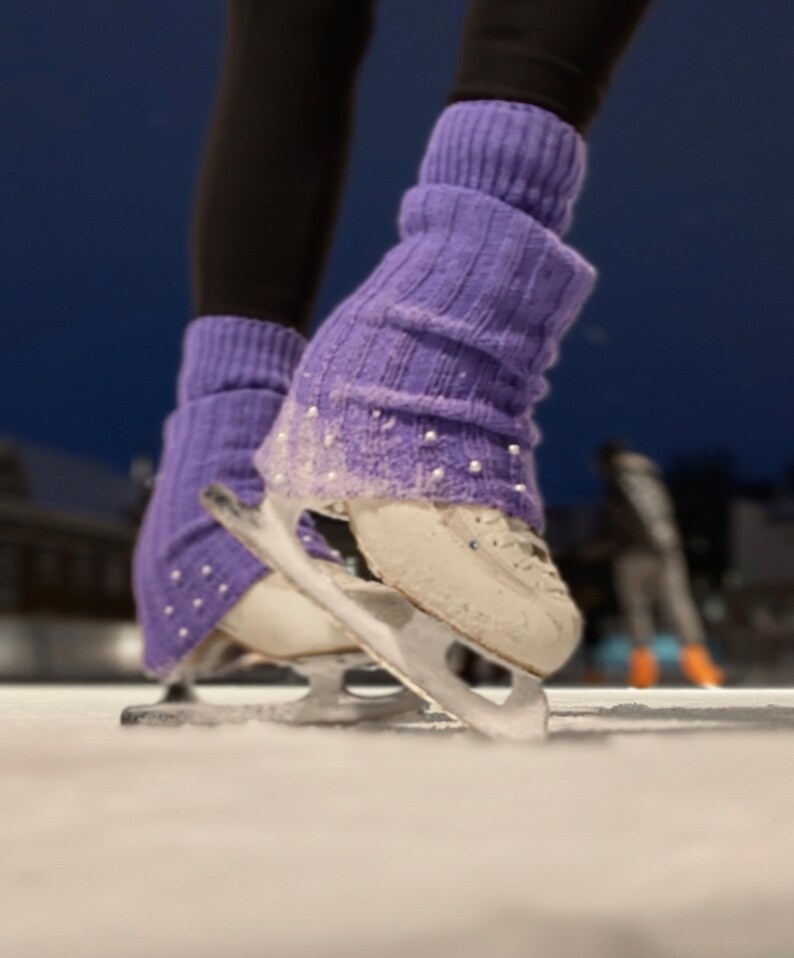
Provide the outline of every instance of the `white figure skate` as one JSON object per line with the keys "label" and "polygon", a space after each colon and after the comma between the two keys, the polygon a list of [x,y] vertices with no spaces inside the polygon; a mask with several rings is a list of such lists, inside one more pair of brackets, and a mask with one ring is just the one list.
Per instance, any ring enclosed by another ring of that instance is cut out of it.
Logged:
{"label": "white figure skate", "polygon": [[[239,603],[224,617],[218,628],[179,665],[166,684],[165,698],[155,704],[129,707],[122,713],[121,724],[167,726],[237,724],[252,720],[292,724],[346,725],[381,720],[420,710],[424,702],[405,688],[380,694],[357,695],[345,685],[350,671],[373,667],[371,658],[345,634],[332,618],[298,592],[280,572],[274,572],[251,588]],[[213,705],[199,700],[193,684],[200,679],[217,678],[263,662],[287,666],[309,682],[306,694],[296,701],[264,705]],[[311,564],[321,566],[347,593],[371,595],[386,591],[382,586],[357,579],[332,563],[309,559]]]}
{"label": "white figure skate", "polygon": [[[258,509],[244,506],[225,487],[214,485],[205,491],[202,501],[215,518],[260,560],[282,572],[299,590],[333,615],[378,662],[429,703],[488,737],[531,742],[545,737],[548,710],[541,677],[562,663],[578,642],[579,616],[545,555],[541,561],[536,537],[523,539],[508,525],[492,529],[492,540],[510,531],[510,541],[499,539],[504,549],[519,549],[521,560],[511,574],[504,563],[498,565],[494,580],[483,593],[484,564],[470,561],[477,549],[466,525],[446,521],[449,537],[442,545],[456,544],[453,552],[439,550],[439,524],[425,523],[425,531],[413,544],[413,552],[424,549],[426,555],[449,557],[447,576],[434,576],[430,591],[421,571],[410,571],[399,547],[405,536],[418,534],[417,510],[428,509],[451,520],[455,515],[478,512],[486,525],[492,521],[491,511],[406,503],[350,503],[344,508],[365,554],[386,583],[407,595],[411,602],[393,590],[347,595],[305,555],[294,532],[303,510],[327,511],[331,508],[268,494]],[[509,670],[513,678],[512,690],[503,705],[484,698],[449,670],[447,659],[451,646],[458,641]],[[534,555],[533,574],[538,607],[534,611],[518,568],[528,561]],[[519,634],[522,629],[530,629],[531,642]],[[496,598],[506,607],[501,614]],[[526,647],[534,652],[528,661]],[[373,540],[383,540],[382,549]]]}

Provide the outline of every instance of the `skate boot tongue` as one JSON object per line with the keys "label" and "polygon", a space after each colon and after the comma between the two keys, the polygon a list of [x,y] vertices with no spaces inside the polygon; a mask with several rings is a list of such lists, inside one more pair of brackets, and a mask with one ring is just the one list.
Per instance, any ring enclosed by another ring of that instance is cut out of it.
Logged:
{"label": "skate boot tongue", "polygon": [[498,513],[487,521],[495,526],[500,523],[507,527],[503,534],[503,542],[504,546],[515,546],[526,552],[529,556],[548,562],[550,558],[546,545],[540,535],[528,526],[521,520]]}
{"label": "skate boot tongue", "polygon": [[541,573],[548,581],[545,585],[553,591],[564,592],[566,591],[553,565],[548,547],[540,535],[521,520],[513,517],[507,516],[497,510],[489,510],[481,515],[480,520],[488,529],[487,543],[492,549],[504,550],[504,557],[516,571]]}

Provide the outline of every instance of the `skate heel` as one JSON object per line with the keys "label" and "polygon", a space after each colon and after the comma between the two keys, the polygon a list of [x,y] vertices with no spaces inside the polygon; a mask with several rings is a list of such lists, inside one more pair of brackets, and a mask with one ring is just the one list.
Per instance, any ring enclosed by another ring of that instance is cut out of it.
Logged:
{"label": "skate heel", "polygon": [[[201,495],[204,506],[236,539],[266,565],[280,570],[301,592],[331,614],[375,660],[426,701],[488,737],[518,741],[536,741],[546,737],[548,707],[540,679],[488,653],[440,621],[423,612],[394,591],[381,587],[349,596],[313,564],[301,548],[295,532],[300,515],[306,507],[306,501],[268,494],[258,508],[243,505],[225,486],[212,485]],[[484,698],[449,670],[448,653],[454,643],[462,643],[511,671],[514,685],[504,705]]]}
{"label": "skate heel", "polygon": [[121,724],[127,726],[142,725],[170,727],[186,724],[190,714],[203,704],[189,682],[181,680],[166,684],[162,699],[155,704],[127,707],[122,713],[120,719]]}

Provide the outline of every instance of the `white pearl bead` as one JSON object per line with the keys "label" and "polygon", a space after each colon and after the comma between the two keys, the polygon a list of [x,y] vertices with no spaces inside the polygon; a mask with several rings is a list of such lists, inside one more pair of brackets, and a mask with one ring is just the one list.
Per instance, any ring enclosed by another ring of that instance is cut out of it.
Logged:
{"label": "white pearl bead", "polygon": [[173,615],[174,610],[174,606],[169,605],[164,608],[164,614],[169,617]]}
{"label": "white pearl bead", "polygon": [[281,484],[284,480],[284,475],[281,473],[277,473],[273,478],[273,482],[276,484]]}
{"label": "white pearl bead", "polygon": [[527,487],[524,483],[519,483],[514,486],[515,491],[522,492],[526,491]]}
{"label": "white pearl bead", "polygon": [[328,448],[332,446],[335,440],[334,436],[330,434],[326,434],[323,441],[324,448]]}
{"label": "white pearl bead", "polygon": [[198,609],[202,607],[203,605],[203,600],[200,598],[196,598],[193,600],[193,604],[194,608]]}
{"label": "white pearl bead", "polygon": [[312,540],[311,536],[307,534],[303,534],[302,536],[301,534],[301,540],[305,543],[310,543]]}
{"label": "white pearl bead", "polygon": [[381,417],[382,415],[382,410],[378,409],[373,409],[371,412],[371,416],[373,419],[377,419]]}
{"label": "white pearl bead", "polygon": [[437,467],[432,470],[431,474],[431,478],[435,480],[440,480],[445,475],[443,467]]}
{"label": "white pearl bead", "polygon": [[317,418],[319,411],[317,406],[313,405],[308,408],[306,415],[307,418]]}
{"label": "white pearl bead", "polygon": [[508,448],[510,455],[517,456],[521,454],[521,449],[519,445],[515,444],[510,444]]}
{"label": "white pearl bead", "polygon": [[181,638],[186,638],[189,634],[188,628],[179,628],[178,635]]}
{"label": "white pearl bead", "polygon": [[277,441],[281,442],[285,442],[287,437],[286,433],[284,431],[280,431],[277,435]]}
{"label": "white pearl bead", "polygon": [[470,473],[475,474],[480,474],[483,468],[482,463],[478,460],[473,460],[469,462],[468,469]]}
{"label": "white pearl bead", "polygon": [[202,567],[201,571],[203,576],[207,577],[208,576],[212,573],[212,568],[211,566],[207,564]]}
{"label": "white pearl bead", "polygon": [[424,433],[424,441],[429,442],[434,442],[438,440],[438,435],[436,431],[431,429]]}
{"label": "white pearl bead", "polygon": [[218,592],[222,595],[225,594],[228,590],[228,585],[224,583],[225,584],[221,584],[218,588]]}
{"label": "white pearl bead", "polygon": [[327,475],[327,479],[332,481],[336,478],[336,474],[334,471],[330,471]]}
{"label": "white pearl bead", "polygon": [[175,582],[180,580],[182,575],[181,571],[176,569],[172,571],[170,576],[171,580]]}

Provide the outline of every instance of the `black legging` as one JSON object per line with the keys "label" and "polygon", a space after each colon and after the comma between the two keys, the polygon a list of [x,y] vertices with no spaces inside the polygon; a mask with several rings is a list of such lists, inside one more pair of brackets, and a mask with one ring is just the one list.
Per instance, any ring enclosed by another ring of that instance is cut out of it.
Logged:
{"label": "black legging", "polygon": [[[356,76],[368,42],[376,0],[228,0],[228,30],[224,69],[200,177],[194,227],[194,315],[235,315],[273,320],[305,332],[328,250],[346,164],[351,129]],[[472,0],[464,30],[459,65],[450,100],[500,99],[543,106],[584,132],[597,112],[615,66],[651,0]]]}

